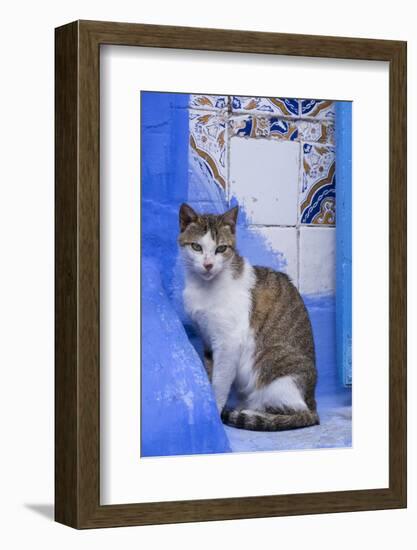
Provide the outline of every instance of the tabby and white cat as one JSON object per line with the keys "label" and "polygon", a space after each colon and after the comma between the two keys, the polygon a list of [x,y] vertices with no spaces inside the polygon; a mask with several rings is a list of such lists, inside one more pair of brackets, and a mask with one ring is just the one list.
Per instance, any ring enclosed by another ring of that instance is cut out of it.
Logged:
{"label": "tabby and white cat", "polygon": [[[180,232],[178,240],[184,261],[186,278],[183,297],[186,310],[198,328],[205,346],[205,365],[213,387],[218,409],[224,423],[235,427],[253,430],[275,431],[310,426],[319,423],[315,398],[316,373],[314,344],[309,317],[299,292],[286,275],[265,267],[252,266],[236,251],[236,226],[238,207],[233,208],[222,215],[198,214],[188,204],[182,204],[179,211]],[[233,384],[239,397],[239,406],[232,410],[224,408]]]}

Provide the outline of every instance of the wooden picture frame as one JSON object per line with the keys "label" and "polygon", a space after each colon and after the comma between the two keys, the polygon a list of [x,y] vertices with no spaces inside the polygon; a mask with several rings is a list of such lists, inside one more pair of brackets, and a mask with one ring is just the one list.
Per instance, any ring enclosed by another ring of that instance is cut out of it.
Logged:
{"label": "wooden picture frame", "polygon": [[[264,517],[399,508],[406,507],[406,42],[253,32],[86,21],[77,21],[56,29],[56,269],[55,466],[55,520],[75,528],[90,528]],[[358,490],[318,493],[116,505],[100,505],[99,490],[100,485],[99,448],[100,443],[99,264],[99,96],[99,66],[100,46],[105,44],[330,58],[384,61],[389,62],[390,99],[389,232],[389,487],[384,489]]]}

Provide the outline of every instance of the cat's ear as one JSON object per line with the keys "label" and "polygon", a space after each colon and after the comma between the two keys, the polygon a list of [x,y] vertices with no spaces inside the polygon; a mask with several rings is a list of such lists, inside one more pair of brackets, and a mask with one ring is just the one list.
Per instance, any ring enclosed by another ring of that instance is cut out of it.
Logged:
{"label": "cat's ear", "polygon": [[222,223],[226,225],[229,225],[233,233],[235,233],[236,223],[237,223],[238,211],[238,206],[236,206],[224,213],[222,217]]}
{"label": "cat's ear", "polygon": [[191,223],[197,221],[198,216],[196,212],[187,204],[186,203],[182,203],[179,212],[179,223],[181,231],[184,231],[187,226]]}

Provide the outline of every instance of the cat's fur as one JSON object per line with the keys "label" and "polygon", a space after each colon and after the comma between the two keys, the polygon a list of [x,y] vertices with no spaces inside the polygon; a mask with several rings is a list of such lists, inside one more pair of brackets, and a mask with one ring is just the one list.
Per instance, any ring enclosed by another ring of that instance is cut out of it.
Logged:
{"label": "cat's fur", "polygon": [[[237,206],[222,215],[198,214],[187,204],[182,204],[179,212],[180,232],[178,240],[185,265],[186,280],[183,298],[186,310],[198,328],[205,346],[205,365],[215,393],[218,410],[226,424],[245,429],[272,431],[311,426],[319,423],[315,398],[316,373],[314,345],[310,320],[299,292],[286,275],[268,268],[253,266],[237,252],[235,231],[238,211]],[[232,384],[236,388],[240,401],[238,407],[232,410],[224,409]]]}

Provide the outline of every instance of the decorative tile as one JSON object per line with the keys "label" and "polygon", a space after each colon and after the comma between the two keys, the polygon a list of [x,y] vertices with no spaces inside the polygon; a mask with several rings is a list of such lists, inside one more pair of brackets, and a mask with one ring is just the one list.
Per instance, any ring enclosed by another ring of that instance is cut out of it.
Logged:
{"label": "decorative tile", "polygon": [[316,121],[301,120],[297,122],[298,134],[298,138],[302,141],[313,142],[326,143],[334,146],[335,141],[334,132],[334,124],[326,122]]}
{"label": "decorative tile", "polygon": [[229,121],[230,135],[244,137],[271,137],[293,141],[298,137],[298,131],[295,122],[280,119],[274,116],[270,117],[255,115],[232,115]]}
{"label": "decorative tile", "polygon": [[230,140],[230,191],[232,196],[236,197],[246,213],[248,223],[258,225],[296,225],[297,219],[298,191],[298,180],[300,160],[300,143],[282,140],[262,139],[241,139],[233,136]]}
{"label": "decorative tile", "polygon": [[285,139],[291,141],[295,141],[298,137],[298,130],[296,125],[294,122],[280,119],[276,117],[269,117],[270,129],[270,136],[274,138]]}
{"label": "decorative tile", "polygon": [[189,116],[190,148],[192,152],[199,160],[202,170],[208,171],[213,180],[224,189],[226,188],[226,173],[227,159],[226,148],[227,132],[226,117],[225,113],[190,110],[189,109]]}
{"label": "decorative tile", "polygon": [[335,228],[317,227],[300,227],[299,250],[299,289],[302,294],[326,294],[335,292],[335,251],[336,249]]}
{"label": "decorative tile", "polygon": [[204,110],[226,110],[228,106],[228,102],[229,96],[219,95],[190,95],[189,102],[189,107]]}
{"label": "decorative tile", "polygon": [[299,99],[279,98],[249,97],[245,96],[231,96],[231,104],[233,113],[241,111],[269,114],[273,114],[291,117],[299,117]]}
{"label": "decorative tile", "polygon": [[336,199],[335,154],[334,148],[325,146],[305,144],[303,146],[303,165],[302,184],[300,196],[300,223],[304,224],[325,225],[335,225],[335,201]]}
{"label": "decorative tile", "polygon": [[301,106],[301,117],[313,117],[317,119],[324,119],[333,121],[335,118],[335,102],[328,100],[302,99],[304,100],[300,100]]}

